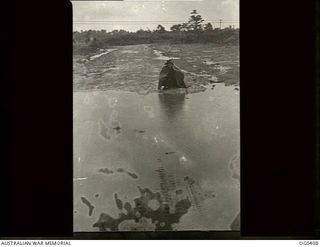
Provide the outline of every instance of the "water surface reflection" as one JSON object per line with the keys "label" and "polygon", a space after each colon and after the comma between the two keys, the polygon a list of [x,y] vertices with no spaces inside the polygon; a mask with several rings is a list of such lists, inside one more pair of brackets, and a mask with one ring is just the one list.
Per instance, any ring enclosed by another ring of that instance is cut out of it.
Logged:
{"label": "water surface reflection", "polygon": [[169,122],[173,122],[174,120],[179,118],[183,113],[183,109],[185,101],[186,94],[184,93],[179,93],[175,94],[171,93],[164,92],[166,93],[159,93],[158,97],[159,99],[159,104],[161,112],[162,113],[164,118],[168,120]]}
{"label": "water surface reflection", "polygon": [[[192,206],[175,227],[180,230],[230,230],[230,225],[239,211],[239,189],[233,183],[232,173],[229,169],[229,161],[239,149],[239,107],[238,96],[233,88],[222,85],[217,85],[214,90],[208,90],[202,93],[190,94],[183,92],[170,93],[170,92],[141,95],[135,93],[115,91],[95,92],[79,92],[74,94],[74,205],[76,213],[75,218],[75,231],[97,231],[92,227],[103,212],[117,219],[119,211],[114,202],[115,194],[124,202],[134,205],[133,199],[140,196],[136,186],[149,189],[154,192],[160,192],[172,210],[178,201],[188,197],[191,201]],[[90,215],[82,197],[86,198],[94,208]]]}

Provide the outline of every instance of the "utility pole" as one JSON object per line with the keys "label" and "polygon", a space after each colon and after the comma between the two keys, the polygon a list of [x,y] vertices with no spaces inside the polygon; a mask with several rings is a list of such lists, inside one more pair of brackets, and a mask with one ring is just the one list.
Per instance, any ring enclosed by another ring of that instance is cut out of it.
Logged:
{"label": "utility pole", "polygon": [[222,26],[222,19],[219,19],[220,26],[220,30]]}

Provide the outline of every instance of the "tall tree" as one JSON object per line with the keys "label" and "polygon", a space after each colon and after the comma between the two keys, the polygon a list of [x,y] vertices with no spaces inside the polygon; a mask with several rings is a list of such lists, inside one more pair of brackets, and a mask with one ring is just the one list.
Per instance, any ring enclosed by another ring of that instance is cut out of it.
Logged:
{"label": "tall tree", "polygon": [[181,25],[181,29],[180,27],[181,31],[186,31],[190,30],[189,24],[187,23],[182,23]]}
{"label": "tall tree", "polygon": [[202,30],[202,22],[204,21],[201,16],[201,15],[198,14],[196,10],[193,10],[191,13],[191,14],[190,18],[188,22],[189,30],[194,31],[198,31]]}

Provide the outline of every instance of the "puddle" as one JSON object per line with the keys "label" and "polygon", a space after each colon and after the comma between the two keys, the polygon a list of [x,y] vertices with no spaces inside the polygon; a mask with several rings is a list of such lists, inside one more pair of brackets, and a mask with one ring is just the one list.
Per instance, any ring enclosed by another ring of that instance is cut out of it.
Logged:
{"label": "puddle", "polygon": [[78,181],[87,180],[89,178],[74,178],[73,180],[74,182]]}
{"label": "puddle", "polygon": [[[74,181],[87,180],[82,184],[74,182],[74,208],[78,210],[74,217],[74,231],[95,231],[111,229],[148,229],[144,218],[154,218],[153,229],[168,230],[175,228],[182,230],[228,230],[240,208],[240,192],[237,186],[239,166],[238,161],[234,156],[239,149],[239,95],[235,95],[234,86],[227,87],[218,83],[214,89],[199,93],[188,94],[186,90],[178,90],[166,93],[150,93],[146,95],[122,91],[74,92],[74,110],[78,114],[74,121]],[[165,220],[151,212],[164,212],[169,218]],[[140,211],[140,204],[135,204],[136,197],[143,201],[142,207],[150,211]],[[122,215],[128,210],[135,210],[129,218]],[[154,195],[159,194],[161,199],[155,201]],[[137,185],[145,189],[137,190]],[[88,99],[95,102],[89,105]],[[163,211],[168,204],[168,211]],[[123,202],[120,208],[119,199]],[[81,163],[77,162],[81,156]],[[179,216],[174,212],[181,212]],[[117,225],[110,225],[114,221]]]}
{"label": "puddle", "polygon": [[164,61],[171,59],[181,59],[177,57],[170,57],[163,55],[164,52],[157,50],[153,50],[154,53],[157,57],[153,59],[160,60],[166,60]]}
{"label": "puddle", "polygon": [[120,52],[124,54],[138,54],[139,52],[140,51],[128,50],[121,50]]}
{"label": "puddle", "polygon": [[118,49],[107,49],[105,50],[101,53],[90,57],[89,60],[92,61],[102,56],[110,53],[117,50]]}
{"label": "puddle", "polygon": [[[216,62],[209,59],[205,59],[204,58],[203,63],[207,65],[211,65],[213,68],[214,69],[219,71],[219,74],[224,74],[228,72],[228,70],[233,69],[229,66],[225,66],[220,64],[220,62]],[[223,61],[221,63],[226,63],[229,61]]]}

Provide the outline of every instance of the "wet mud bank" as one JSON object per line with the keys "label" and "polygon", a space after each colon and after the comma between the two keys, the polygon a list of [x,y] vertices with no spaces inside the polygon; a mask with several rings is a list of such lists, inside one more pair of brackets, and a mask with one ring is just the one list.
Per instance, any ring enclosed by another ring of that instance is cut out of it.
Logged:
{"label": "wet mud bank", "polygon": [[120,46],[105,50],[100,51],[100,53],[90,56],[80,56],[78,55],[74,57],[74,91],[116,90],[130,91],[145,94],[157,91],[158,80],[160,71],[164,61],[170,58],[174,59],[175,63],[185,74],[185,81],[190,93],[205,91],[208,85],[212,83],[223,83],[226,85],[239,85],[239,46],[215,46],[203,44],[158,45],[154,44],[146,44],[144,45]]}

